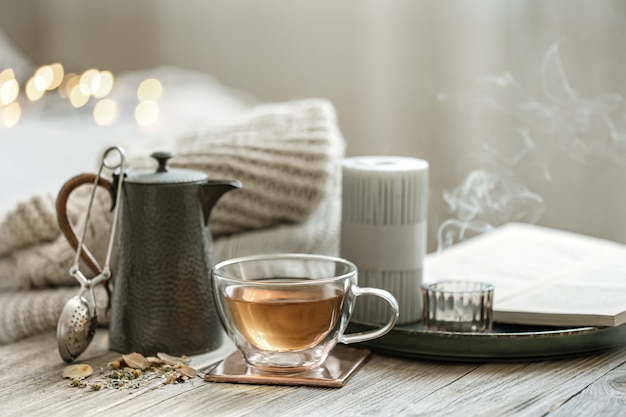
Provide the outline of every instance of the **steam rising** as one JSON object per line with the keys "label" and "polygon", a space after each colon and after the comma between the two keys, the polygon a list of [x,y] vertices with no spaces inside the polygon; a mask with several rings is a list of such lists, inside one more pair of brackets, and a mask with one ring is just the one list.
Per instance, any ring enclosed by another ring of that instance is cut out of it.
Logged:
{"label": "steam rising", "polygon": [[477,107],[496,113],[491,136],[477,149],[479,168],[473,169],[455,189],[444,192],[443,198],[454,217],[443,222],[438,229],[438,250],[511,221],[534,223],[539,221],[545,209],[544,198],[521,180],[553,182],[553,174],[549,162],[554,158],[570,158],[572,163],[581,166],[600,160],[616,165],[622,165],[626,159],[626,111],[622,94],[609,92],[587,100],[572,87],[562,63],[558,43],[546,50],[541,67],[541,84],[544,96],[538,99],[527,93],[509,72],[481,77],[478,81],[479,96],[464,99],[446,94],[438,94],[438,101]]}
{"label": "steam rising", "polygon": [[440,227],[438,233],[438,250],[478,234],[490,231],[493,227],[510,221],[533,223],[538,220],[543,210],[543,198],[531,191],[512,177],[504,176],[500,173],[477,169],[471,172],[460,186],[449,192],[444,192],[443,198],[457,218],[445,221]]}

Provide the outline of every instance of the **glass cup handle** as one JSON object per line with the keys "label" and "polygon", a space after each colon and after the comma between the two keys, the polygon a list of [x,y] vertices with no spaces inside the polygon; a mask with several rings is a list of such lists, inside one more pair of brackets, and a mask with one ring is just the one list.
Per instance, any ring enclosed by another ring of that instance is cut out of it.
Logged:
{"label": "glass cup handle", "polygon": [[374,330],[363,332],[342,335],[337,339],[341,343],[348,344],[361,342],[374,339],[382,336],[389,332],[395,325],[398,319],[399,313],[399,307],[397,301],[392,294],[385,290],[374,288],[361,288],[357,287],[355,291],[356,296],[367,295],[373,295],[384,299],[390,306],[392,311],[388,322],[384,326]]}

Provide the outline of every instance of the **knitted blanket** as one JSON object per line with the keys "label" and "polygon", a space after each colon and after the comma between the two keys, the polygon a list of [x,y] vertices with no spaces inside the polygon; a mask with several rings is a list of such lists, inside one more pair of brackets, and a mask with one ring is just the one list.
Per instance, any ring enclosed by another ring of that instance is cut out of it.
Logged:
{"label": "knitted blanket", "polygon": [[[339,131],[333,106],[326,100],[310,99],[283,103],[261,105],[226,125],[193,132],[177,140],[173,150],[176,155],[170,162],[171,166],[205,171],[212,179],[240,179],[244,188],[225,195],[214,208],[211,215],[210,227],[214,237],[214,261],[251,254],[275,252],[295,252],[337,254],[340,222],[340,190],[341,160],[344,154],[344,141]],[[33,334],[54,329],[65,303],[78,292],[79,285],[68,273],[76,255],[60,232],[56,219],[55,195],[36,195],[16,206],[0,223],[0,344],[11,342]],[[97,191],[86,237],[86,244],[98,259],[103,259],[111,223],[110,202],[105,192]],[[84,187],[72,194],[68,207],[69,219],[77,225],[85,212],[90,188]],[[96,289],[97,314],[101,325],[108,324],[106,291],[99,285]],[[127,162],[129,167],[147,167],[155,163],[148,156]],[[147,155],[155,150],[145,150]]]}

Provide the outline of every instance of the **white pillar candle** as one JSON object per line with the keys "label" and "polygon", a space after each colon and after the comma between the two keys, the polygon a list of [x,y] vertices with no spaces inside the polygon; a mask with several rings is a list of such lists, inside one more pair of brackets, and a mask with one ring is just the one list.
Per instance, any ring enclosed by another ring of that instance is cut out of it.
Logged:
{"label": "white pillar candle", "polygon": [[[426,250],[428,183],[429,162],[417,158],[388,156],[362,156],[343,159],[342,168],[343,181],[342,202],[341,256],[355,263],[359,270],[359,285],[363,287],[374,287],[386,289],[397,298],[400,308],[399,325],[421,320],[422,308],[420,287],[422,280],[422,265]],[[388,315],[386,305],[374,297],[360,297],[352,318],[356,321],[374,323],[385,322]]]}

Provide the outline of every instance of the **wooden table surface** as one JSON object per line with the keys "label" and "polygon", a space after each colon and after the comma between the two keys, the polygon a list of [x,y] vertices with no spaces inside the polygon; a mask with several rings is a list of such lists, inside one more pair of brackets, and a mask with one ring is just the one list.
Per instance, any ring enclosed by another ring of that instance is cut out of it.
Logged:
{"label": "wooden table surface", "polygon": [[[161,380],[154,380],[148,387],[94,390],[74,387],[61,375],[65,365],[57,352],[55,334],[49,333],[0,347],[0,416],[27,415],[54,416],[130,415],[161,416],[167,415],[258,416],[306,415],[325,416],[418,416],[477,415],[626,416],[626,348],[583,357],[544,361],[496,363],[457,363],[398,358],[374,353],[366,364],[342,388],[329,388],[253,385],[207,382],[200,376],[182,383],[165,385]],[[107,331],[99,328],[92,344],[76,362],[90,364],[97,372],[120,354],[108,351]],[[191,358],[191,366],[201,370],[210,368],[211,364],[229,354],[232,347],[227,344],[217,351]]]}

